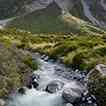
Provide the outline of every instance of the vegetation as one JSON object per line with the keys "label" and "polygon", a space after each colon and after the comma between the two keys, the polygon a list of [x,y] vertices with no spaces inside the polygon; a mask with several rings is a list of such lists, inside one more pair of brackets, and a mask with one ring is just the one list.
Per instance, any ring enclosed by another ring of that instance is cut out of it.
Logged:
{"label": "vegetation", "polygon": [[[0,62],[0,81],[1,79],[0,88],[0,96],[5,96],[13,90],[22,85],[26,83],[26,77],[34,70],[38,68],[38,64],[32,59],[30,52],[27,53],[26,50],[28,50],[43,53],[48,55],[53,58],[58,59],[59,59],[68,66],[70,66],[78,68],[82,70],[88,70],[88,71],[92,68],[97,64],[102,63],[102,64],[106,64],[106,34],[105,32],[97,35],[91,34],[91,33],[83,35],[82,33],[77,34],[77,35],[73,33],[69,34],[56,33],[40,34],[31,34],[31,32],[26,32],[22,30],[11,29],[8,29],[4,30],[0,30]],[[101,88],[105,86],[106,85],[101,85],[99,81],[94,86],[98,88],[94,92],[91,88],[91,92],[97,96],[95,97],[101,97],[102,99],[103,105],[105,100],[104,89]],[[103,78],[102,82],[105,84],[105,80]],[[98,91],[103,91],[103,93]]]}
{"label": "vegetation", "polygon": [[[8,32],[3,31],[3,33],[1,30],[0,35],[0,82],[1,80],[0,85],[0,97],[4,97],[8,96],[9,93],[22,86],[25,85],[29,75],[35,70],[38,68],[38,64],[36,60],[34,61],[32,58],[32,54],[29,52],[24,50],[20,50],[15,46],[15,42],[18,42],[12,39],[15,37],[12,37],[15,33],[10,36],[10,33]],[[9,36],[6,36],[7,35]]]}
{"label": "vegetation", "polygon": [[[83,35],[77,35],[71,34],[65,35],[60,33],[56,34],[57,33],[53,34],[32,34],[29,32],[22,31],[20,30],[16,31],[15,29],[9,29],[7,30],[1,30],[0,33],[0,41],[3,42],[8,45],[13,44],[15,44],[18,48],[27,49],[31,49],[38,52],[47,54],[48,55],[53,58],[60,59],[62,60],[62,62],[69,66],[77,66],[81,69],[86,69],[88,70],[95,66],[96,64],[101,63],[106,64],[106,34],[104,33],[98,36],[90,35],[89,34],[85,36]],[[33,68],[33,63],[30,63],[30,60],[31,59],[23,61]]]}
{"label": "vegetation", "polygon": [[[31,32],[26,32],[22,30],[11,29],[7,29],[5,30],[0,30],[0,43],[1,41],[0,48],[0,62],[1,60],[0,69],[1,67],[0,74],[0,81],[1,79],[0,88],[0,96],[8,95],[8,93],[14,89],[24,84],[26,80],[27,75],[28,75],[34,70],[38,68],[38,64],[32,59],[30,52],[27,53],[26,50],[28,50],[42,53],[46,54],[55,59],[59,59],[60,60],[68,66],[70,66],[78,68],[82,70],[88,70],[88,71],[92,68],[97,64],[102,63],[102,64],[106,64],[106,33],[104,32],[95,36],[95,35],[90,33],[88,34],[83,35],[82,33],[76,34],[73,33],[69,34],[56,33],[40,34],[31,34]],[[104,99],[104,93],[102,96],[102,93],[98,92],[99,88],[98,87],[94,94],[97,95],[101,95]],[[98,85],[99,87],[99,83],[98,83],[94,85]]]}
{"label": "vegetation", "polygon": [[37,70],[38,66],[37,61],[32,59],[32,57],[31,56],[27,56],[23,61],[24,63],[34,70]]}

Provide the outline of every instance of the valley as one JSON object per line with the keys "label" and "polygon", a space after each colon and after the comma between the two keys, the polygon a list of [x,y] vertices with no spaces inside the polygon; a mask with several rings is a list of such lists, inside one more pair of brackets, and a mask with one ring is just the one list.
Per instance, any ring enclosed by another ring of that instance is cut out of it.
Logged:
{"label": "valley", "polygon": [[0,81],[0,106],[105,106],[106,104],[106,41],[106,5],[105,0],[56,0],[21,0],[23,1],[15,0],[0,0]]}

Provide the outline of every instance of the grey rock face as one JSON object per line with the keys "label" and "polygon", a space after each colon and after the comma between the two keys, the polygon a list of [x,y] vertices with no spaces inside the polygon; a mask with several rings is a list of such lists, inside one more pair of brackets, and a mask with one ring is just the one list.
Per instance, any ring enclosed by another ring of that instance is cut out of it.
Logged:
{"label": "grey rock face", "polygon": [[64,101],[65,99],[67,103],[75,103],[79,102],[82,96],[82,95],[85,91],[85,89],[80,83],[76,82],[71,82],[73,83],[68,84],[68,86],[64,88],[62,96],[64,99]]}
{"label": "grey rock face", "polygon": [[6,106],[6,102],[2,99],[0,99],[0,106]]}
{"label": "grey rock face", "polygon": [[101,105],[103,105],[104,106],[106,102],[105,103],[106,99],[106,65],[102,64],[97,64],[99,65],[95,65],[97,66],[89,72],[91,73],[88,73],[88,78],[87,76],[88,80],[88,87],[90,92],[95,95],[98,100],[98,104]]}
{"label": "grey rock face", "polygon": [[102,77],[106,77],[106,65],[102,64],[97,64],[99,65],[95,65],[97,66],[89,72],[87,76],[87,79],[92,79]]}
{"label": "grey rock face", "polygon": [[72,104],[68,103],[67,102],[66,106],[74,106]]}
{"label": "grey rock face", "polygon": [[24,87],[22,87],[18,89],[18,93],[22,95],[24,95],[26,92],[26,88]]}
{"label": "grey rock face", "polygon": [[[21,15],[25,14],[24,15],[38,10],[46,8],[47,6],[54,2],[59,6],[60,9],[61,7],[61,11],[63,14],[65,10],[66,11],[70,12],[70,10],[76,10],[72,13],[72,11],[71,14],[75,15],[77,13],[78,14],[79,14],[78,18],[79,17],[85,20],[89,20],[89,22],[90,22],[101,27],[106,27],[106,4],[105,0],[24,0],[20,1],[16,0],[11,0],[11,2],[7,0],[1,0],[0,3],[0,16],[3,16],[1,17],[0,17],[1,19],[4,15],[4,17],[8,16]],[[74,12],[75,14],[73,14]]]}
{"label": "grey rock face", "polygon": [[37,88],[39,85],[38,81],[40,78],[41,77],[37,74],[32,74],[28,80],[26,85],[30,90],[33,86],[33,88]]}

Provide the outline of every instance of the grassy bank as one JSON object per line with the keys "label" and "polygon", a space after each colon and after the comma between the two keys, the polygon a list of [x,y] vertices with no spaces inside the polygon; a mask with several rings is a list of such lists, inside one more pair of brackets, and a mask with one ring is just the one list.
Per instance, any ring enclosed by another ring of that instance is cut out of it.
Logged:
{"label": "grassy bank", "polygon": [[98,35],[100,36],[88,35],[76,35],[72,34],[66,35],[60,33],[56,34],[32,34],[29,32],[16,31],[15,28],[14,30],[10,30],[0,31],[0,40],[1,42],[5,42],[7,45],[11,44],[15,44],[18,48],[33,49],[31,50],[37,51],[41,53],[44,53],[48,55],[53,58],[57,58],[62,60],[62,62],[69,66],[77,66],[81,69],[88,69],[88,70],[95,66],[96,64],[101,63],[106,64],[106,34],[104,33]]}

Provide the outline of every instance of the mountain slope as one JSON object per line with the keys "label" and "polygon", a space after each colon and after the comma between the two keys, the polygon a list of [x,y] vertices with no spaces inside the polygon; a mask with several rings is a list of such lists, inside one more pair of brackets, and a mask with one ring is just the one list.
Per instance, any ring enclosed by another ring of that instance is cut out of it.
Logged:
{"label": "mountain slope", "polygon": [[46,9],[39,10],[31,13],[22,17],[20,17],[12,22],[9,26],[10,27],[15,27],[20,28],[26,30],[31,30],[29,31],[38,33],[57,32],[70,32],[70,28],[60,19],[61,14],[61,10],[57,5],[56,3],[54,3],[50,4]]}
{"label": "mountain slope", "polygon": [[31,13],[24,16],[19,17],[15,19],[9,24],[8,25],[9,29],[11,27],[13,28],[14,27],[24,30],[28,30],[34,33],[61,33],[59,32],[66,34],[71,33],[75,33],[79,34],[82,33],[99,34],[104,32],[104,31],[100,29],[93,26],[87,22],[84,21],[79,18],[73,16],[67,11],[62,11],[60,7],[58,6],[56,2],[54,2],[48,6],[47,7],[47,8],[35,11]]}
{"label": "mountain slope", "polygon": [[0,18],[4,19],[3,18],[3,17],[6,18],[6,17],[19,16],[21,15],[22,16],[29,13],[34,12],[36,12],[38,10],[44,9],[54,2],[56,3],[61,10],[61,12],[65,12],[63,11],[69,12],[74,16],[78,17],[86,21],[88,21],[95,25],[99,26],[100,27],[104,27],[105,29],[106,25],[106,4],[105,0],[88,0],[90,1],[86,0],[20,0],[22,1],[14,0],[9,0],[11,1],[5,0],[1,0],[0,3]]}

